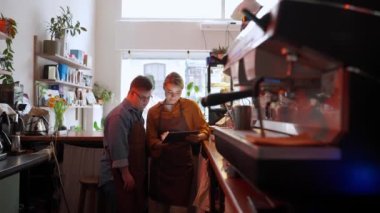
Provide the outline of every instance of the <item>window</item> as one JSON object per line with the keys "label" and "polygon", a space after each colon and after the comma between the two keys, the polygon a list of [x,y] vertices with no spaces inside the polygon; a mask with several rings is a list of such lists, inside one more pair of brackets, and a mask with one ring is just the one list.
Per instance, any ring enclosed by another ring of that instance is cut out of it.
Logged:
{"label": "window", "polygon": [[162,63],[146,63],[148,64],[144,64],[144,69],[143,67],[144,75],[145,76],[151,76],[154,83],[154,90],[153,95],[157,97],[165,97],[165,93],[163,87],[160,85],[163,85],[165,79],[166,73],[166,64]]}
{"label": "window", "polygon": [[155,19],[230,19],[230,16],[238,4],[242,2],[242,0],[158,0],[122,0],[122,18],[132,18]]}
{"label": "window", "polygon": [[[153,97],[148,104],[147,109],[149,108],[158,102],[164,100],[165,96],[163,88],[163,83],[166,76],[173,71],[178,72],[182,77],[184,81],[185,87],[182,94],[182,97],[186,97],[199,102],[201,97],[205,96],[207,91],[206,86],[207,67],[206,60],[209,53],[205,52],[198,53],[194,58],[190,58],[191,54],[187,55],[189,57],[175,57],[176,54],[172,52],[166,52],[164,51],[160,53],[154,53],[154,57],[150,52],[144,53],[127,54],[123,55],[121,70],[122,70],[121,79],[121,86],[122,92],[121,97],[124,98],[127,94],[130,84],[134,77],[141,75],[149,76],[153,77],[155,88],[153,92]],[[186,85],[190,83],[190,82],[199,87],[199,92],[195,94],[193,90],[188,97],[187,95],[186,90]],[[144,110],[144,117],[146,118],[147,110]],[[184,56],[186,54],[179,54],[180,56]]]}

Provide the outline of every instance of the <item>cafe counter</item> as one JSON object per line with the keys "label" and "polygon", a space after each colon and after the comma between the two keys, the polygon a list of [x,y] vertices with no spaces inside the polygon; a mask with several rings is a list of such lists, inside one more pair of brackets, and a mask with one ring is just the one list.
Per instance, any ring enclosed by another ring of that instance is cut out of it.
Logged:
{"label": "cafe counter", "polygon": [[[76,210],[79,202],[80,186],[79,179],[83,177],[97,177],[99,173],[100,158],[102,154],[103,140],[103,132],[70,132],[67,134],[60,135],[34,136],[21,136],[21,142],[23,147],[46,146],[53,142],[56,148],[62,177],[62,181],[64,185],[64,189],[66,196],[67,202],[71,211]],[[60,202],[59,212],[67,212],[67,209],[63,202]],[[85,212],[89,212],[89,208],[90,202],[86,202]]]}

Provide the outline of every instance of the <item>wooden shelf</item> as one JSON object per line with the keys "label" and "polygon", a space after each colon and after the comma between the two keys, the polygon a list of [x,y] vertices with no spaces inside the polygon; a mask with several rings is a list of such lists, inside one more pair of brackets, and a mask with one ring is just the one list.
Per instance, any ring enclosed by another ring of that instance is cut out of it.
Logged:
{"label": "wooden shelf", "polygon": [[[68,106],[68,109],[87,109],[95,107],[92,105],[87,105],[85,106]],[[52,108],[45,106],[39,106],[39,108],[48,110],[51,109],[52,111]]]}
{"label": "wooden shelf", "polygon": [[8,35],[2,32],[0,32],[0,40],[4,40],[11,37],[8,36]]}
{"label": "wooden shelf", "polygon": [[82,64],[78,63],[74,61],[69,58],[64,57],[56,54],[56,55],[41,54],[37,54],[39,57],[53,61],[59,63],[65,64],[72,68],[85,70],[89,70],[92,69]]}
{"label": "wooden shelf", "polygon": [[45,79],[41,79],[36,81],[43,82],[49,84],[57,84],[69,86],[80,88],[88,89],[92,89],[92,87],[88,86],[79,85],[77,84],[64,81],[55,80]]}
{"label": "wooden shelf", "polygon": [[12,75],[12,72],[0,69],[0,75]]}

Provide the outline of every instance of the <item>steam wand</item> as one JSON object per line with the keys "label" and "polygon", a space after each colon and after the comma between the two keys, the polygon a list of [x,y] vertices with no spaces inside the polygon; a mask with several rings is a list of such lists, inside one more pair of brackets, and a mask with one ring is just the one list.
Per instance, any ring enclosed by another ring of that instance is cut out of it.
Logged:
{"label": "steam wand", "polygon": [[261,137],[266,137],[265,134],[263,123],[263,117],[261,111],[260,100],[259,96],[260,92],[260,85],[264,80],[263,76],[262,78],[261,76],[259,79],[254,82],[253,93],[253,100],[255,103],[257,111],[259,123],[259,125]]}

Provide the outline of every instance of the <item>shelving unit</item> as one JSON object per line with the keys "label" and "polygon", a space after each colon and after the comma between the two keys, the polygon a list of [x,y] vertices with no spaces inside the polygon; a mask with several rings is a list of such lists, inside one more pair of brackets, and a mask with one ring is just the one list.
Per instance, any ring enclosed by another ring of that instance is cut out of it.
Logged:
{"label": "shelving unit", "polygon": [[[231,81],[230,77],[223,73],[224,67],[222,59],[211,53],[207,61],[208,62],[207,73],[207,94],[217,93],[224,92],[230,92],[232,89]],[[224,116],[227,111],[228,110],[220,106],[220,105],[215,106],[208,106],[208,124],[213,125],[220,120]]]}
{"label": "shelving unit", "polygon": [[[37,38],[37,36],[34,36],[33,41],[33,71],[33,82],[45,85],[55,85],[54,90],[59,89],[59,94],[65,94],[65,97],[71,97],[72,93],[75,93],[75,100],[81,99],[82,100],[86,100],[86,96],[87,92],[92,90],[94,75],[93,69],[70,58],[55,54],[56,55],[43,54],[43,48],[42,41]],[[73,105],[67,107],[75,111],[75,120],[79,120],[79,125],[89,131],[93,130],[93,122],[95,121],[100,122],[103,112],[103,105],[80,105],[80,103],[73,102]],[[44,65],[50,65],[53,64],[63,64],[67,65],[69,69],[68,74],[71,77],[68,77],[69,81],[60,80],[61,78],[57,77],[57,79],[45,79],[43,74],[44,70]],[[38,96],[38,88],[36,84],[33,91],[34,105],[49,111],[49,113],[54,113],[52,108],[42,105]],[[73,111],[69,113],[72,116]],[[49,120],[49,123],[55,121]]]}
{"label": "shelving unit", "polygon": [[45,79],[36,80],[39,82],[43,82],[47,84],[58,84],[62,85],[75,87],[79,88],[88,89],[92,89],[92,87],[80,85],[64,81],[56,80]]}
{"label": "shelving unit", "polygon": [[[37,36],[34,36],[34,82],[41,82],[48,85],[56,85],[63,86],[69,90],[78,90],[76,89],[92,90],[93,81],[90,85],[91,86],[75,83],[71,81],[64,81],[57,79],[56,80],[52,79],[45,79],[41,76],[43,76],[43,70],[41,66],[42,63],[38,59],[43,59],[48,60],[56,64],[64,64],[73,69],[79,70],[84,75],[89,76],[93,76],[93,72],[91,68],[83,64],[77,62],[70,58],[55,54],[56,55],[43,54],[41,50],[42,50],[42,45],[40,40],[38,40]],[[38,100],[36,88],[34,88],[35,105],[38,106]],[[85,108],[89,108],[92,106],[89,106]]]}
{"label": "shelving unit", "polygon": [[[68,109],[89,109],[94,107],[92,105],[88,105],[86,106],[69,106]],[[43,107],[39,107],[39,108],[48,110],[52,108],[45,106],[41,106]]]}
{"label": "shelving unit", "polygon": [[68,65],[68,66],[76,69],[87,70],[91,70],[90,68],[82,64],[78,63],[74,61],[69,58],[64,57],[56,54],[56,55],[38,54],[36,55],[42,58],[47,59],[54,62]]}

